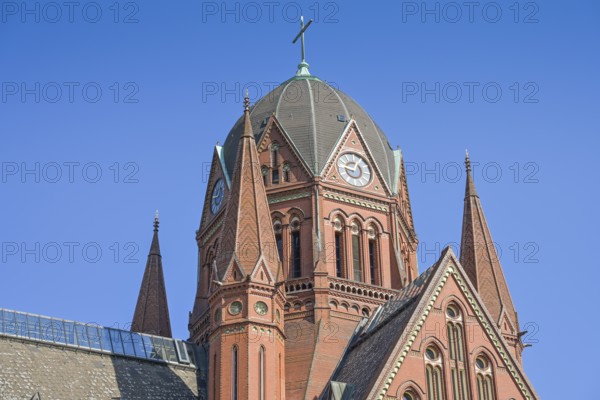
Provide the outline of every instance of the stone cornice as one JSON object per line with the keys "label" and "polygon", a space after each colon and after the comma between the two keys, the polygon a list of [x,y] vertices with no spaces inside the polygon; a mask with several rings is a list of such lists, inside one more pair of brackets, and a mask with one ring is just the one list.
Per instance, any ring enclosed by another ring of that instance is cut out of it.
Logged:
{"label": "stone cornice", "polygon": [[303,198],[310,197],[312,192],[310,191],[296,191],[298,192],[286,193],[287,194],[268,195],[268,204],[276,204],[281,202]]}

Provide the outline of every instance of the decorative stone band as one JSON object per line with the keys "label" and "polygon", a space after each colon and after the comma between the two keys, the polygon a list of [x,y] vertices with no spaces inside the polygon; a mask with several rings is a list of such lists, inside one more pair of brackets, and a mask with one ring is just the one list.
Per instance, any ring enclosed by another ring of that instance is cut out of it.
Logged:
{"label": "decorative stone band", "polygon": [[286,195],[280,196],[268,196],[268,203],[270,204],[274,204],[286,201],[309,197],[311,196],[311,192],[302,192],[298,193],[294,193]]}
{"label": "decorative stone band", "polygon": [[384,212],[388,212],[388,207],[383,206],[353,198],[347,197],[332,193],[324,193],[323,197],[330,199],[346,203],[364,207],[367,208]]}
{"label": "decorative stone band", "polygon": [[452,274],[457,281],[461,290],[469,302],[483,326],[491,341],[498,351],[506,365],[508,370],[514,379],[525,399],[529,400],[535,398],[529,391],[527,386],[517,368],[516,368],[500,338],[496,335],[484,312],[479,306],[473,295],[470,291],[467,284],[460,276],[453,266],[448,266],[438,285],[431,296],[429,301],[425,307],[423,312],[412,332],[411,332],[398,360],[395,364],[386,381],[377,399],[382,400],[386,399],[386,393],[394,379],[424,324],[426,319],[448,278]]}

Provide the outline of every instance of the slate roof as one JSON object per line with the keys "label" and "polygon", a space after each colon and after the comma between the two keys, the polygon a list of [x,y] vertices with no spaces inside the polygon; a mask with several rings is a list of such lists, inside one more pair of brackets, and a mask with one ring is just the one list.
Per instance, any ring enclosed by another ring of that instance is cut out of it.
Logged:
{"label": "slate roof", "polygon": [[[313,76],[293,77],[276,88],[258,101],[251,109],[251,121],[256,140],[260,138],[269,118],[274,114],[314,175],[319,176],[351,117],[355,120],[389,188],[395,187],[394,183],[397,179],[394,153],[383,132],[361,106],[349,96],[317,78]],[[244,130],[243,116],[235,124],[228,135],[223,147],[227,171],[230,177],[234,167],[238,140]]]}
{"label": "slate roof", "polygon": [[[424,272],[414,281],[410,285],[403,289],[397,297],[383,305],[371,318],[365,325],[363,329],[358,331],[351,340],[347,350],[331,379],[332,381],[348,383],[352,385],[352,399],[364,399],[368,394],[384,365],[405,329],[419,303],[422,296],[437,268],[441,264],[443,256],[439,261]],[[329,388],[322,398],[329,398]]]}

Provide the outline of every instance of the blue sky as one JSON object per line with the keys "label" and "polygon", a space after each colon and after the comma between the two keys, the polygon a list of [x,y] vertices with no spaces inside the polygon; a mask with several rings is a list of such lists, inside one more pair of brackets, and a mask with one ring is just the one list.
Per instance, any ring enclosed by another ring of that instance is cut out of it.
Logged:
{"label": "blue sky", "polygon": [[125,328],[133,312],[151,238],[154,209],[161,211],[160,237],[174,336],[187,338],[187,318],[195,295],[196,246],[194,236],[199,223],[213,145],[224,138],[242,111],[243,88],[248,87],[253,100],[295,73],[300,48],[290,43],[298,28],[298,13],[316,20],[307,33],[306,51],[312,72],[355,98],[386,132],[392,145],[399,145],[404,153],[415,222],[421,245],[419,252],[420,271],[434,262],[444,245],[460,241],[465,176],[461,169],[466,147],[475,166],[475,180],[523,327],[529,330],[523,364],[542,398],[590,398],[598,346],[587,346],[584,352],[569,343],[583,344],[597,333],[593,298],[600,273],[593,251],[598,242],[597,175],[599,61],[600,2],[583,1],[479,2],[470,9],[461,2],[303,2],[82,2],[72,9],[47,2],[4,2],[0,16],[0,117],[1,207],[0,307]]}

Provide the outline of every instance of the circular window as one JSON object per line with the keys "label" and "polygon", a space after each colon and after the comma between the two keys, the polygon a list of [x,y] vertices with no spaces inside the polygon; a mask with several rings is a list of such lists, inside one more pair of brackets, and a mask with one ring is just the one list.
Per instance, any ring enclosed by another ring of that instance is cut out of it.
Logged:
{"label": "circular window", "polygon": [[369,226],[367,231],[368,233],[368,237],[371,238],[375,238],[376,234],[376,232],[373,226]]}
{"label": "circular window", "polygon": [[219,307],[215,312],[215,314],[214,318],[216,323],[220,323],[222,319],[222,311]]}
{"label": "circular window", "polygon": [[298,230],[300,227],[300,221],[296,216],[291,222],[291,226],[292,230]]}
{"label": "circular window", "polygon": [[255,305],[254,307],[256,312],[260,315],[264,315],[267,313],[268,309],[268,308],[267,304],[262,301],[258,301]]}
{"label": "circular window", "polygon": [[437,351],[434,348],[430,347],[426,349],[426,356],[428,359],[432,361],[436,361],[437,360],[439,356]]}
{"label": "circular window", "polygon": [[453,318],[458,318],[460,314],[458,310],[455,305],[451,305],[447,307],[446,313],[448,317]]}
{"label": "circular window", "polygon": [[478,369],[484,370],[488,368],[488,364],[487,360],[483,357],[478,357],[476,360],[476,365]]}
{"label": "circular window", "polygon": [[243,307],[242,303],[239,301],[235,301],[231,303],[229,307],[229,313],[232,315],[238,315],[242,311]]}
{"label": "circular window", "polygon": [[339,231],[342,230],[343,225],[341,220],[338,218],[336,218],[333,225],[335,230]]}

